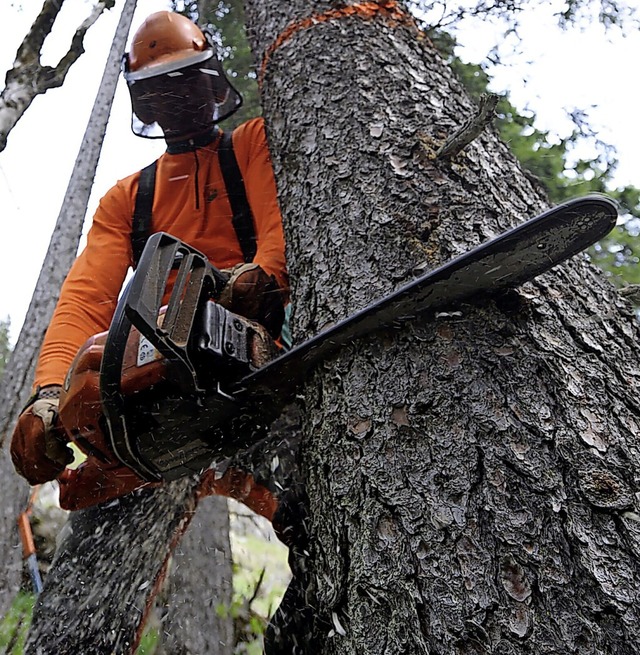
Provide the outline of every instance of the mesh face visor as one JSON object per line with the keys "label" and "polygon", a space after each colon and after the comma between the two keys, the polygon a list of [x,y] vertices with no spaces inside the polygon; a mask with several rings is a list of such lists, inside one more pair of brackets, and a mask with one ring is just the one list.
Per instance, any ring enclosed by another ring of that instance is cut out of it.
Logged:
{"label": "mesh face visor", "polygon": [[212,49],[197,53],[193,57],[166,65],[155,66],[133,72],[128,72],[126,58],[124,64],[124,75],[129,88],[132,104],[132,130],[136,135],[147,138],[173,138],[186,137],[202,132],[225,119],[237,110],[242,104],[242,98],[228,80]]}

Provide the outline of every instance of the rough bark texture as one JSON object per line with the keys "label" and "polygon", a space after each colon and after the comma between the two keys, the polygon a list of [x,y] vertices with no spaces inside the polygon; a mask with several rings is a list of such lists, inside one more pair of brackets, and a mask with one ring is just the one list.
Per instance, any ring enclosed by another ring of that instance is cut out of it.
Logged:
{"label": "rough bark texture", "polygon": [[160,638],[163,646],[162,651],[168,655],[231,655],[234,649],[233,622],[228,619],[232,596],[232,561],[229,537],[229,517],[226,500],[219,497],[209,497],[200,502],[197,512],[183,540],[174,551],[171,561],[169,582],[163,597],[164,610],[161,614],[161,625]]}
{"label": "rough bark texture", "polygon": [[3,555],[3,565],[0,577],[0,616],[5,616],[8,609],[19,590],[21,581],[21,573],[23,569],[22,554],[16,522],[19,515],[24,509],[28,499],[28,488],[25,482],[17,476],[11,461],[8,448],[1,448],[0,453],[0,478],[3,482],[2,502],[0,506],[0,548]]}
{"label": "rough bark texture", "polygon": [[[127,0],[119,22],[101,83],[51,240],[21,332],[3,375],[0,388],[0,448],[4,442],[30,393],[37,356],[59,295],[59,290],[76,255],[83,223],[120,69],[120,60],[137,0]],[[3,503],[0,509],[0,550],[5,556],[5,565],[0,580],[0,615],[3,615],[16,592],[21,568],[15,521],[27,498],[27,487],[15,473],[8,454],[8,449],[4,448],[0,454],[0,475],[4,483]],[[62,1],[45,3],[41,14],[25,39],[18,54],[18,61],[36,57],[61,5]],[[38,88],[37,80],[31,80],[29,68],[23,70],[22,82],[27,94]],[[94,11],[100,13],[110,2],[101,2]],[[2,128],[0,116],[0,142]],[[0,101],[0,115],[3,110]]]}
{"label": "rough bark texture", "polygon": [[[315,633],[313,653],[432,654],[589,653],[626,655],[637,652],[640,590],[638,481],[638,326],[630,310],[600,272],[580,257],[498,299],[453,308],[452,312],[417,320],[357,342],[321,366],[307,384],[302,454],[310,504],[312,604],[330,628]],[[294,305],[294,337],[300,341],[410,279],[417,269],[431,268],[540,211],[546,202],[526,179],[508,149],[490,129],[450,161],[434,158],[438,148],[476,109],[427,39],[381,10],[368,18],[360,14],[304,23],[271,51],[264,76],[263,101],[285,223]],[[337,8],[333,2],[247,0],[246,13],[258,62],[289,24]]]}
{"label": "rough bark texture", "polygon": [[38,598],[25,651],[44,655],[86,653],[104,654],[133,652],[141,624],[155,598],[162,580],[162,565],[167,562],[172,549],[185,530],[196,509],[195,480],[189,479],[152,491],[138,492],[116,501],[91,509],[73,513],[61,534],[57,551],[43,591]]}
{"label": "rough bark texture", "polygon": [[72,39],[69,49],[55,67],[43,66],[40,61],[41,52],[45,40],[50,34],[55,21],[65,0],[44,0],[41,11],[18,49],[13,67],[6,74],[4,88],[0,94],[0,153],[6,146],[8,135],[37,95],[44,93],[48,90],[62,85],[71,66],[84,52],[83,42],[86,32],[96,21],[105,9],[114,7],[114,0],[99,0],[94,6],[90,14],[77,29]]}

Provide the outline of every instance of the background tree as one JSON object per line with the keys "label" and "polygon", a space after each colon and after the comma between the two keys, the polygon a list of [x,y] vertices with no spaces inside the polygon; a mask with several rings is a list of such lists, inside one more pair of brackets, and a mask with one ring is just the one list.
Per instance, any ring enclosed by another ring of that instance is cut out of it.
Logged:
{"label": "background tree", "polygon": [[11,350],[9,339],[10,320],[8,317],[4,320],[0,320],[0,377],[2,375],[10,354]]}
{"label": "background tree", "polygon": [[164,607],[162,614],[162,629],[159,635],[162,651],[170,655],[181,653],[188,654],[209,653],[213,655],[231,655],[234,651],[233,618],[229,610],[232,596],[232,557],[229,536],[229,516],[226,499],[213,496],[201,501],[191,525],[184,538],[173,552],[168,586],[162,596]]}
{"label": "background tree", "polygon": [[17,52],[13,67],[6,74],[4,88],[0,94],[0,153],[6,146],[8,134],[28,108],[35,97],[51,89],[62,85],[71,66],[84,52],[83,42],[86,32],[95,22],[105,9],[111,9],[115,4],[114,0],[97,0],[90,14],[77,29],[72,39],[69,49],[55,67],[41,65],[40,59],[45,40],[50,34],[55,21],[62,7],[64,0],[44,0],[42,9],[24,39]]}
{"label": "background tree", "polygon": [[[58,298],[61,285],[76,254],[93,179],[97,165],[119,72],[121,54],[135,6],[135,0],[128,0],[119,25],[119,32],[109,55],[109,59],[65,196],[51,240],[22,329],[2,377],[0,389],[0,404],[3,409],[0,419],[0,446],[3,444],[30,393],[37,354]],[[6,447],[0,451],[0,474],[5,482],[5,495],[0,516],[0,551],[6,554],[5,565],[0,581],[0,615],[4,614],[17,590],[21,566],[15,522],[27,499],[27,487],[15,473]],[[42,12],[19,50],[17,61],[24,64],[30,56],[33,64],[62,2],[45,2]],[[16,95],[15,79],[21,79],[30,88],[24,92],[26,98],[36,90],[43,93],[46,89],[31,81],[30,74],[37,75],[33,68],[23,68],[21,64],[13,69],[23,71],[11,82],[12,94]],[[81,41],[71,48],[79,49]]]}
{"label": "background tree", "polygon": [[[306,384],[302,454],[309,498],[311,540],[308,561],[307,599],[318,619],[311,633],[315,653],[499,653],[568,652],[634,653],[638,637],[636,600],[640,586],[637,552],[637,442],[638,327],[630,310],[598,270],[578,257],[532,283],[492,301],[476,302],[360,340],[322,365]],[[431,268],[546,207],[548,201],[491,129],[450,159],[437,157],[437,148],[477,110],[425,34],[418,32],[397,4],[359,5],[277,0],[269,3],[248,0],[245,6],[253,48],[264,74],[263,101],[284,216],[293,288],[294,336],[300,341],[412,278],[416,269]],[[310,625],[293,626],[297,641],[305,641]]]}

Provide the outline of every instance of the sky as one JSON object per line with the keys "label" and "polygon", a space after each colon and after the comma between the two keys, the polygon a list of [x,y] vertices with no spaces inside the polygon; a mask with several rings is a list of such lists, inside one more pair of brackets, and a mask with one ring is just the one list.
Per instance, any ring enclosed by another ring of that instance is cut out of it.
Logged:
{"label": "sky", "polygon": [[[640,30],[630,31],[626,37],[615,30],[607,33],[596,23],[562,33],[555,25],[552,11],[522,14],[521,54],[509,54],[513,41],[502,36],[502,27],[488,22],[463,24],[457,35],[461,48],[458,54],[467,61],[481,62],[499,42],[506,64],[489,72],[494,76],[493,91],[509,91],[512,103],[521,110],[535,111],[538,128],[565,136],[573,129],[566,112],[576,109],[587,112],[592,127],[597,130],[601,139],[615,146],[620,164],[615,179],[616,186],[640,185],[640,132],[638,128],[637,63],[640,59]],[[89,31],[85,40],[86,52],[71,69],[64,86],[38,97],[9,136],[7,148],[0,155],[0,224],[4,238],[0,269],[0,318],[10,317],[12,342],[18,336],[58,214],[98,86],[123,1],[118,0],[115,9],[105,13]],[[164,150],[161,143],[135,137],[130,131],[130,107],[126,85],[120,80],[87,215],[90,219],[100,198],[115,182],[148,164]],[[10,69],[18,47],[38,11],[41,1],[11,2],[0,2],[0,70]],[[65,51],[74,28],[89,12],[89,0],[67,0],[43,52],[43,63],[54,65]],[[133,23],[134,31],[149,13],[166,7],[166,0],[139,0]]]}

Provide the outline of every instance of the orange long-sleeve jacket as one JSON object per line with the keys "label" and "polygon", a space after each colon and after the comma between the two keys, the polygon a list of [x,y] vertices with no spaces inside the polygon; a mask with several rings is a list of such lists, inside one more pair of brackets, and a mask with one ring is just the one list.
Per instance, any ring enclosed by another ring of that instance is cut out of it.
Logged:
{"label": "orange long-sleeve jacket", "polygon": [[[133,214],[140,173],[138,172],[117,183],[101,200],[88,235],[86,247],[74,263],[62,288],[61,295],[42,347],[35,375],[35,387],[61,383],[78,349],[91,335],[108,329],[126,273],[132,263],[131,231]],[[158,161],[151,232],[168,232],[204,253],[217,268],[228,268],[243,261],[242,251],[231,222],[232,214],[218,159],[218,137],[208,146],[180,154],[163,154]],[[247,196],[254,217],[257,251],[254,260],[286,290],[288,286],[283,232],[275,182],[262,119],[252,119],[233,131],[233,147],[244,182]]]}

